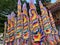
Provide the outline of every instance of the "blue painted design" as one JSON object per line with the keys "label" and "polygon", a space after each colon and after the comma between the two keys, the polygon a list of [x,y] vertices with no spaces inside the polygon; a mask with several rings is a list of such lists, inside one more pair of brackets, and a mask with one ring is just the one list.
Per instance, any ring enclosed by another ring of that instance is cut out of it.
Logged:
{"label": "blue painted design", "polygon": [[33,34],[37,34],[39,31],[39,29],[37,29],[36,32],[32,31]]}

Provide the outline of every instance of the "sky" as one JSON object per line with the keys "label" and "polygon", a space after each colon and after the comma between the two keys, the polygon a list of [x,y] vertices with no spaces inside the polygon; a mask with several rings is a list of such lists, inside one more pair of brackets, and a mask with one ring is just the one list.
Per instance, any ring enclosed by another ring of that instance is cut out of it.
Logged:
{"label": "sky", "polygon": [[[28,3],[30,0],[27,0]],[[34,1],[34,3],[36,3],[35,0]]]}
{"label": "sky", "polygon": [[51,3],[55,3],[57,1],[55,0],[51,0]]}
{"label": "sky", "polygon": [[[57,1],[55,0],[51,0],[51,3],[55,3]],[[34,3],[36,3],[35,0],[34,1]],[[26,1],[29,2],[29,0]]]}

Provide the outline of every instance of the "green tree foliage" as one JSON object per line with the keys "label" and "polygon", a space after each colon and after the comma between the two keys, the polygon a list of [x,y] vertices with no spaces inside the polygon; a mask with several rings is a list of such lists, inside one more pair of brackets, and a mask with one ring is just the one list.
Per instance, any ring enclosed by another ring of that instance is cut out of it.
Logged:
{"label": "green tree foliage", "polygon": [[[18,0],[1,0],[0,3],[0,32],[3,32],[4,28],[4,22],[7,21],[7,17],[4,15],[7,15],[11,13],[12,11],[17,12],[17,6]],[[21,0],[22,4],[27,1],[25,0]]]}
{"label": "green tree foliage", "polygon": [[41,0],[42,3],[47,3],[51,2],[51,0]]}
{"label": "green tree foliage", "polygon": [[0,32],[1,34],[4,30],[4,23],[7,19],[4,15],[0,14]]}
{"label": "green tree foliage", "polygon": [[17,2],[16,4],[17,0],[1,0],[0,3],[0,12],[6,14],[10,13],[13,9],[13,11],[16,10],[16,8]]}

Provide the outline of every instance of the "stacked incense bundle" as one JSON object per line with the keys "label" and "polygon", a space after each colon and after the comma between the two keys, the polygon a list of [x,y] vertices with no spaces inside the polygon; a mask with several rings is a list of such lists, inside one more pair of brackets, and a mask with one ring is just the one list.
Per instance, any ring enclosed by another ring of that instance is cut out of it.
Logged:
{"label": "stacked incense bundle", "polygon": [[54,37],[54,42],[56,43],[60,41],[58,35],[58,31],[55,25],[55,22],[52,15],[50,11],[49,10],[49,15],[51,23],[52,29],[52,34]]}
{"label": "stacked incense bundle", "polygon": [[30,16],[30,29],[32,34],[32,38],[33,44],[31,45],[42,45],[40,44],[41,42],[42,36],[43,38],[45,37],[41,35],[43,35],[42,32],[43,32],[39,24],[38,16],[35,5],[34,5],[32,0],[31,1],[29,4],[30,4],[30,8],[29,12]]}
{"label": "stacked incense bundle", "polygon": [[22,42],[22,38],[21,40],[22,36],[23,26],[23,22],[21,10],[21,4],[20,0],[18,0],[18,3],[17,10],[18,8],[17,13],[16,25],[16,35],[17,45],[21,45],[19,44],[23,45],[21,44]]}
{"label": "stacked incense bundle", "polygon": [[[33,2],[34,2],[34,0],[30,0],[29,7],[30,5],[29,13],[27,10],[27,6],[25,2],[23,5],[24,6],[21,6],[21,2],[22,1],[18,0],[17,13],[17,17],[15,17],[15,13],[13,11],[9,16],[8,14],[8,19],[7,32],[8,35],[6,35],[5,40],[5,45],[48,45],[49,42],[49,45],[56,45],[58,40],[58,43],[60,41],[58,36],[58,32],[55,25],[51,12],[49,10],[49,14],[48,12],[46,8],[47,7],[44,7],[42,3],[40,2],[42,1],[39,1],[40,11],[41,9],[41,14],[38,14],[36,10],[36,8]],[[21,13],[21,11],[22,11],[22,12]]]}
{"label": "stacked incense bundle", "polygon": [[11,29],[9,35],[9,40],[10,38],[9,42],[10,40],[10,45],[13,45],[14,43],[15,35],[14,37],[15,31],[15,13],[13,11],[11,14]]}
{"label": "stacked incense bundle", "polygon": [[44,28],[44,32],[47,34],[51,33],[51,26],[48,14],[47,10],[43,5],[40,0],[39,3],[41,11],[41,16],[43,23]]}
{"label": "stacked incense bundle", "polygon": [[[22,8],[23,12],[22,14],[23,22],[23,38],[22,36],[23,40],[23,45],[27,44],[25,45],[30,45],[28,44],[30,35],[29,24],[29,19],[27,10],[26,5],[26,3],[23,4],[23,10]],[[24,43],[25,43],[25,44],[24,44]]]}
{"label": "stacked incense bundle", "polygon": [[54,42],[54,40],[51,33],[52,29],[51,22],[50,24],[50,19],[48,15],[47,9],[45,8],[41,2],[40,0],[39,3],[41,11],[41,16],[43,24],[43,28],[45,29],[43,29],[46,35],[46,39],[49,43],[50,45],[54,45],[53,40]]}

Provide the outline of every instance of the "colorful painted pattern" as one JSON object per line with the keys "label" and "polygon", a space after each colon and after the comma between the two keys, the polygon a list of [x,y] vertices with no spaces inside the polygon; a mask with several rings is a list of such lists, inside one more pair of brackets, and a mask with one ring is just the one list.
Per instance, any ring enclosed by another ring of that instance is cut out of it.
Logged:
{"label": "colorful painted pattern", "polygon": [[[29,12],[30,16],[30,28],[32,35],[32,39],[34,42],[40,42],[42,37],[43,37],[42,34],[43,31],[41,29],[39,25],[38,16],[38,14],[37,14],[35,5],[31,2],[30,3],[30,8]],[[36,44],[37,44],[38,43],[36,43]],[[33,45],[34,45],[34,44],[33,43]]]}
{"label": "colorful painted pattern", "polygon": [[27,40],[29,37],[29,18],[27,12],[26,4],[24,2],[23,9],[23,15],[22,13],[23,20],[23,39]]}
{"label": "colorful painted pattern", "polygon": [[[49,10],[49,14],[48,12],[46,8],[47,7],[44,7],[42,3],[40,2],[42,1],[39,1],[40,11],[41,9],[41,14],[38,15],[37,10],[36,12],[36,8],[33,2],[33,0],[30,0],[29,4],[30,8],[28,13],[26,3],[23,4],[23,8],[21,5],[21,4],[20,0],[18,0],[18,3],[17,10],[18,8],[17,13],[17,17],[15,17],[15,13],[13,12],[9,15],[8,16],[8,20],[7,33],[9,35],[6,35],[5,42],[6,45],[42,45],[46,45],[46,43],[48,44],[49,43],[49,45],[55,45],[55,42],[57,44],[56,40],[57,41],[59,42],[58,32],[55,25],[51,12]],[[24,12],[21,12],[22,11]],[[8,43],[9,43],[10,44],[8,44]],[[47,42],[48,42],[48,43],[47,43]]]}
{"label": "colorful painted pattern", "polygon": [[23,25],[21,13],[21,4],[20,0],[18,0],[18,7],[17,5],[18,9],[18,12],[16,21],[18,22],[16,22],[17,26],[17,29],[16,32],[17,30],[16,34],[16,38],[21,38],[22,35]]}
{"label": "colorful painted pattern", "polygon": [[44,32],[47,34],[51,33],[51,29],[52,31],[51,27],[52,29],[50,22],[50,21],[47,10],[43,5],[40,0],[39,3],[41,11],[42,23],[43,21]]}

